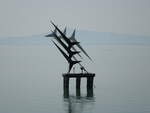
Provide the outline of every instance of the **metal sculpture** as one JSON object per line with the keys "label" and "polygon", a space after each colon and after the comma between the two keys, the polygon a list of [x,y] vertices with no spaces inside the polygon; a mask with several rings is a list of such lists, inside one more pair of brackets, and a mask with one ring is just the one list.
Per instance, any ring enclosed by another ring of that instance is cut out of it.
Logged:
{"label": "metal sculpture", "polygon": [[[82,58],[82,57],[75,47],[78,47],[85,55],[86,56],[91,60],[92,60],[91,58],[82,47],[79,42],[75,39],[75,29],[69,39],[66,35],[66,26],[63,32],[51,21],[52,25],[55,27],[54,32],[53,30],[51,34],[46,35],[46,37],[54,37],[54,39],[58,42],[56,43],[52,39],[52,41],[57,48],[60,52],[65,58],[67,61],[69,65],[68,73],[66,73],[62,74],[63,78],[64,97],[64,98],[68,98],[69,96],[69,79],[71,78],[75,78],[76,80],[76,96],[80,96],[80,86],[81,78],[87,78],[87,97],[93,97],[93,83],[95,75],[95,73],[89,73],[81,63],[81,61],[76,58],[76,54]],[[74,73],[70,73],[71,70],[75,64],[79,64],[81,71],[81,73],[75,73],[74,69],[73,72]],[[62,47],[61,49],[57,44],[57,43]],[[59,35],[57,33],[58,31]],[[83,73],[84,72],[86,73]]]}
{"label": "metal sculpture", "polygon": [[[83,71],[81,72],[85,71],[87,74],[88,72],[82,64],[80,62],[82,61],[76,60],[78,59],[74,56],[77,54],[82,58],[83,57],[79,54],[80,52],[76,50],[75,46],[74,48],[75,45],[91,60],[92,60],[91,58],[82,47],[80,44],[80,42],[78,42],[75,38],[75,29],[73,32],[70,38],[69,39],[66,35],[66,26],[63,32],[51,21],[51,23],[55,28],[54,32],[53,30],[51,34],[46,35],[46,37],[54,37],[55,40],[56,38],[56,40],[64,49],[67,53],[67,54],[53,41],[52,41],[57,48],[65,58],[69,64],[69,67],[68,72],[69,74],[72,68],[74,66],[72,65],[79,64],[80,68]],[[57,31],[59,34],[61,35],[57,35]]]}

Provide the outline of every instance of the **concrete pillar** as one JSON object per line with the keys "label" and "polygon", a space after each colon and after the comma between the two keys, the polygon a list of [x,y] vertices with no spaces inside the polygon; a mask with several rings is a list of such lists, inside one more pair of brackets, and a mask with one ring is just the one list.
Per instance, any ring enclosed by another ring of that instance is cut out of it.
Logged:
{"label": "concrete pillar", "polygon": [[65,77],[64,75],[63,80],[64,83],[63,84],[64,93],[64,97],[67,98],[69,97],[69,77]]}
{"label": "concrete pillar", "polygon": [[76,89],[80,89],[81,79],[82,78],[78,77],[76,79]]}
{"label": "concrete pillar", "polygon": [[94,77],[87,77],[87,97],[93,97],[93,83]]}
{"label": "concrete pillar", "polygon": [[80,91],[81,79],[82,78],[78,77],[76,79],[76,96],[80,96]]}

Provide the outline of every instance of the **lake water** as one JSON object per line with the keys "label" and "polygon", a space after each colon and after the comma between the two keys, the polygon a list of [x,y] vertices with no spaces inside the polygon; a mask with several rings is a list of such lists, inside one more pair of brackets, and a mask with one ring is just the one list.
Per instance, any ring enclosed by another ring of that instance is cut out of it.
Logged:
{"label": "lake water", "polygon": [[150,50],[150,46],[126,45],[107,45],[89,46],[85,46],[86,50],[93,59],[94,62],[90,62],[86,57],[84,62],[84,64],[90,72],[96,73],[96,76],[94,80],[94,96],[90,98],[86,97],[86,81],[84,78],[82,81],[81,91],[81,95],[78,99],[75,94],[75,81],[71,78],[70,85],[70,95],[67,99],[63,97],[63,84],[62,73],[67,72],[67,63],[54,46],[34,45],[36,46],[18,46],[10,45],[12,46],[1,45],[0,48],[0,113],[150,113]]}

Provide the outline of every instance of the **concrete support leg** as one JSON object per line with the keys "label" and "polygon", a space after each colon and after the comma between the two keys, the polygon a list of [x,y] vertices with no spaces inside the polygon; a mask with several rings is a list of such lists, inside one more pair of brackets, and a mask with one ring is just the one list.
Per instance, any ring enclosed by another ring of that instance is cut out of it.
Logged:
{"label": "concrete support leg", "polygon": [[64,93],[64,97],[67,98],[69,97],[69,77],[63,77],[63,81],[64,81],[63,85]]}
{"label": "concrete support leg", "polygon": [[87,97],[93,97],[93,82],[94,78],[92,77],[87,77]]}
{"label": "concrete support leg", "polygon": [[76,96],[80,96],[80,91],[81,79],[82,78],[78,77],[76,79]]}
{"label": "concrete support leg", "polygon": [[87,89],[92,89],[93,87],[93,77],[87,77]]}

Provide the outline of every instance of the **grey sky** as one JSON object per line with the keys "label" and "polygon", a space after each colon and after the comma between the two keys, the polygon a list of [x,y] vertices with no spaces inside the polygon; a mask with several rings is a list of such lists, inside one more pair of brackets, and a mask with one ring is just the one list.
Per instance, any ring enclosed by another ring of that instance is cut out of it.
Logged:
{"label": "grey sky", "polygon": [[53,26],[50,26],[50,20],[52,20],[62,28],[62,26],[67,25],[68,27],[80,29],[91,30],[102,32],[111,32],[127,34],[146,35],[150,36],[150,31],[149,33],[150,27],[150,0],[0,0],[0,37],[5,36],[24,36],[28,35],[39,34],[47,32]]}

